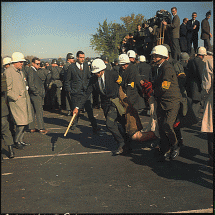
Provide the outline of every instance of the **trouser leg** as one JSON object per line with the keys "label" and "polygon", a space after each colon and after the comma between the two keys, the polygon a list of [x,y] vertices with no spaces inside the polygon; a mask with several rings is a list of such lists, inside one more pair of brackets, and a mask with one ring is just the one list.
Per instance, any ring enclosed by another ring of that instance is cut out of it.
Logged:
{"label": "trouser leg", "polygon": [[92,105],[90,100],[87,100],[85,104],[84,103],[84,107],[87,113],[89,120],[90,121],[93,128],[94,129],[98,128],[97,127],[97,123],[95,118],[93,114],[93,112]]}
{"label": "trouser leg", "polygon": [[13,145],[14,141],[13,143],[13,139],[10,129],[9,131],[9,127],[8,116],[5,116],[1,118],[1,122],[2,124],[1,128],[2,136],[4,141],[7,146]]}
{"label": "trouser leg", "polygon": [[122,135],[119,130],[117,122],[117,111],[115,107],[111,106],[106,116],[106,125],[108,129],[112,134],[115,140],[119,145],[119,147],[123,147],[124,145],[124,139]]}
{"label": "trouser leg", "polygon": [[208,143],[208,150],[209,158],[213,160],[213,143],[214,139],[213,141],[214,134],[212,133],[207,133]]}
{"label": "trouser leg", "polygon": [[175,103],[173,108],[169,110],[162,110],[162,107],[161,109],[160,104],[158,108],[157,107],[157,112],[159,129],[160,139],[161,137],[160,147],[162,152],[165,153],[171,148],[173,148],[177,146],[177,141],[176,134],[173,128],[173,125],[176,119],[178,112],[179,108],[179,104]]}
{"label": "trouser leg", "polygon": [[205,41],[204,39],[204,47],[205,47],[207,51],[213,52],[212,47],[210,41],[210,39],[206,39]]}
{"label": "trouser leg", "polygon": [[[42,102],[43,102],[43,98],[39,96],[36,96],[31,98],[32,100],[32,105],[34,109],[35,114],[36,114],[38,129],[41,130],[39,129],[44,129],[43,111]],[[34,129],[35,127],[32,128],[32,126],[30,126],[30,129]]]}
{"label": "trouser leg", "polygon": [[172,47],[173,57],[172,55],[173,59],[178,60],[179,60],[180,53],[180,49],[179,40],[178,38],[173,38],[172,41]]}
{"label": "trouser leg", "polygon": [[15,138],[15,142],[22,142],[22,140],[23,138],[25,125],[17,125],[16,128]]}
{"label": "trouser leg", "polygon": [[193,39],[193,45],[195,53],[197,53],[198,43],[198,38],[194,38],[196,39]]}
{"label": "trouser leg", "polygon": [[192,103],[192,108],[194,113],[197,118],[198,119],[199,119],[200,113],[201,105],[200,101],[197,101],[193,100]]}
{"label": "trouser leg", "polygon": [[189,55],[191,54],[191,50],[192,42],[191,38],[187,38],[187,51]]}
{"label": "trouser leg", "polygon": [[61,108],[61,91],[59,87],[56,89],[56,94],[57,100],[58,108]]}
{"label": "trouser leg", "polygon": [[65,97],[67,98],[65,98],[66,102],[66,110],[69,110],[67,111],[71,110],[72,105],[71,100],[69,93],[69,92],[66,91],[65,93],[66,93]]}

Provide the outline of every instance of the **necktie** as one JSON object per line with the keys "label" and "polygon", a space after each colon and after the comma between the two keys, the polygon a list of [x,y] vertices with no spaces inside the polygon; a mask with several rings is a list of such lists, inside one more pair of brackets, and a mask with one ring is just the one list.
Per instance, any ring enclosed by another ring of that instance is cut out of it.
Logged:
{"label": "necktie", "polygon": [[101,86],[104,93],[105,94],[106,93],[103,80],[101,77],[100,81],[101,79]]}
{"label": "necktie", "polygon": [[80,69],[82,72],[83,69],[81,63],[80,65]]}

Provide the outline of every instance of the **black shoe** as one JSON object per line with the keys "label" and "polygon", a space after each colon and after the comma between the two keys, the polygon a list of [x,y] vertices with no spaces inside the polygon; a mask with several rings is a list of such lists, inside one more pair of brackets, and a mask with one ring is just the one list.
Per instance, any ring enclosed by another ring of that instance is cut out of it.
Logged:
{"label": "black shoe", "polygon": [[172,151],[171,153],[170,160],[172,160],[179,156],[180,150],[179,146],[178,148]]}
{"label": "black shoe", "polygon": [[22,142],[20,143],[24,146],[28,146],[32,144],[28,143]]}
{"label": "black shoe", "polygon": [[14,145],[15,148],[18,149],[23,149],[23,145],[19,142],[15,142]]}
{"label": "black shoe", "polygon": [[9,158],[14,158],[15,152],[14,154],[13,147],[11,144],[9,147],[8,145],[9,154]]}
{"label": "black shoe", "polygon": [[114,153],[114,155],[121,155],[123,152],[123,148],[121,147],[119,147],[118,150],[117,149]]}

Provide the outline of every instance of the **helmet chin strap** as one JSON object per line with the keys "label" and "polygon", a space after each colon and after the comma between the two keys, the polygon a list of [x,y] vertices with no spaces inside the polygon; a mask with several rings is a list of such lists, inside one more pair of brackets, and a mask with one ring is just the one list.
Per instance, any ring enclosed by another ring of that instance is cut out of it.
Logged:
{"label": "helmet chin strap", "polygon": [[160,59],[154,62],[154,64],[156,64],[157,66],[158,62],[159,64],[162,59],[161,57]]}

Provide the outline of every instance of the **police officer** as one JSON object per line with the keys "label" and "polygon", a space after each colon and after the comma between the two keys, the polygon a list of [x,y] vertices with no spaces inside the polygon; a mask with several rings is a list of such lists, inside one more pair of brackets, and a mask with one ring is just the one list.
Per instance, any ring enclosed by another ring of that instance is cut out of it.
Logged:
{"label": "police officer", "polygon": [[[140,83],[141,77],[140,79],[139,68],[139,64],[137,64],[135,58],[136,60],[136,55],[135,51],[131,50],[130,49],[127,53],[128,56],[130,61],[130,64],[127,72],[127,68],[122,70],[125,71],[122,73],[124,77],[123,79],[124,79],[126,85],[131,83],[126,83],[128,80],[130,75],[128,76],[129,71],[130,73],[130,68],[132,72],[131,77],[132,75],[132,82],[131,80],[132,84],[134,80],[134,89],[133,93],[132,93],[134,97],[132,99],[134,103],[135,100],[135,104],[132,103],[134,106],[138,111],[138,112],[142,112],[142,110],[146,107],[144,99],[142,96],[142,93]],[[128,97],[130,99],[131,99],[129,95]],[[124,85],[123,88],[126,88]]]}
{"label": "police officer", "polygon": [[68,68],[70,65],[71,64],[75,62],[74,55],[72,53],[68,53],[66,57],[66,63],[65,63],[61,72],[61,74],[63,81],[63,90],[61,90],[65,92],[66,109],[68,111],[67,115],[70,116],[71,114],[71,109],[72,105],[70,95],[69,97],[69,92],[66,90],[65,85],[65,80],[68,69]]}
{"label": "police officer", "polygon": [[197,51],[197,56],[189,61],[188,64],[188,70],[189,72],[187,76],[186,87],[188,97],[192,99],[192,108],[194,112],[196,117],[199,118],[200,111],[201,107],[201,101],[202,81],[202,77],[205,63],[203,60],[205,55],[207,55],[205,47],[199,47]]}
{"label": "police officer", "polygon": [[115,60],[114,58],[113,68],[117,73],[118,75],[119,73],[119,67],[120,69],[118,62],[118,58],[116,58]]}
{"label": "police officer", "polygon": [[157,104],[157,114],[159,130],[160,138],[160,150],[158,155],[158,161],[164,161],[166,158],[173,159],[174,151],[177,150],[177,140],[176,135],[173,128],[173,125],[176,119],[179,110],[180,104],[180,91],[176,74],[172,65],[167,61],[168,57],[168,51],[166,47],[162,45],[158,45],[153,48],[151,53],[152,57],[152,61],[158,66],[157,73],[154,82],[154,96],[156,100]]}
{"label": "police officer", "polygon": [[10,57],[6,57],[4,58],[3,59],[3,68],[4,70],[8,68],[10,66],[11,62],[11,58]]}
{"label": "police officer", "polygon": [[61,92],[63,84],[62,83],[60,76],[60,68],[58,67],[58,63],[56,59],[53,59],[51,63],[51,83],[49,85],[51,97],[51,100],[52,108],[55,109],[55,101],[57,98],[57,109],[60,113],[61,109]]}
{"label": "police officer", "polygon": [[111,64],[109,64],[109,57],[105,55],[102,55],[101,58],[104,62],[106,66],[106,70],[111,70],[112,68]]}

